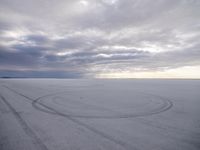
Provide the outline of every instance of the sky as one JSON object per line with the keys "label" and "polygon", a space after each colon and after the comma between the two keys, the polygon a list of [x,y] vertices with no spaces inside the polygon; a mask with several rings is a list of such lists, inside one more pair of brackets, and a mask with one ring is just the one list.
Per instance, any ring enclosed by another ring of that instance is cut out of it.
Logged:
{"label": "sky", "polygon": [[21,77],[46,77],[69,78],[200,78],[200,0],[94,0],[0,0],[0,76]]}

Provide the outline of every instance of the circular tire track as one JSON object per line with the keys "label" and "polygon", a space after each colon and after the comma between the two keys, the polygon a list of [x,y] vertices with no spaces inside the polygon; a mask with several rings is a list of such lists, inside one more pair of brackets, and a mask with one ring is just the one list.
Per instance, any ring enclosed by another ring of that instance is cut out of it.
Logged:
{"label": "circular tire track", "polygon": [[44,96],[40,97],[33,101],[32,103],[33,107],[34,107],[39,110],[44,112],[54,114],[58,114],[51,110],[51,109],[55,110],[60,113],[64,114],[71,117],[78,118],[104,119],[112,119],[129,118],[140,117],[144,116],[148,116],[161,113],[162,112],[169,110],[173,105],[173,104],[169,99],[159,96],[151,94],[143,93],[139,92],[142,94],[147,96],[151,96],[155,100],[161,102],[161,104],[157,107],[151,110],[147,111],[131,113],[124,113],[110,109],[102,107],[96,106],[97,105],[86,104],[82,102],[78,101],[75,101],[81,104],[93,106],[91,107],[99,109],[100,108],[103,110],[109,111],[116,114],[109,115],[111,114],[101,115],[89,115],[77,114],[69,112],[68,113],[66,109],[65,112],[66,113],[61,112],[53,107],[52,107],[47,104],[42,103],[42,100],[44,100],[44,98],[51,98],[60,94],[64,93],[65,92],[60,92],[58,93],[51,94]]}
{"label": "circular tire track", "polygon": [[[71,91],[58,92],[51,94],[46,95],[36,98],[38,99],[34,99],[27,97],[27,96],[16,91],[12,91],[15,92],[17,94],[30,100],[32,104],[32,106],[38,110],[51,114],[60,116],[64,117],[69,120],[83,127],[84,127],[90,131],[114,143],[123,147],[124,149],[129,150],[137,150],[137,148],[131,144],[131,145],[128,143],[121,140],[117,138],[107,134],[100,130],[83,122],[78,119],[78,115],[77,117],[70,116],[69,114],[65,114],[61,112],[57,111],[57,110],[42,103],[41,102],[42,99],[46,97],[48,98],[49,97],[63,93],[69,92]],[[163,112],[171,108],[173,104],[172,103],[171,101],[162,97],[150,94],[143,93],[143,94],[150,95],[157,97],[159,97],[163,103],[161,108],[160,106],[160,108],[150,112],[142,113],[129,116],[128,115],[124,116],[125,115],[118,116],[118,118],[128,118],[140,116],[144,116],[156,114]],[[85,117],[86,119],[86,116],[83,116],[83,118]],[[105,118],[108,116],[104,116]],[[103,116],[99,117],[102,118]],[[93,118],[95,117],[90,117]],[[116,116],[115,117],[116,119]]]}

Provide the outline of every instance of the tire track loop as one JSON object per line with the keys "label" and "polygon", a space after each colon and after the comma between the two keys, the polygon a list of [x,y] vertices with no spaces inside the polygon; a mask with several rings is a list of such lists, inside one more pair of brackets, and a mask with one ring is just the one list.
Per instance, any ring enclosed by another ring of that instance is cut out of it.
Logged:
{"label": "tire track loop", "polygon": [[[57,115],[61,116],[85,128],[99,136],[104,138],[120,146],[124,149],[129,150],[138,150],[137,148],[132,146],[125,142],[118,139],[103,132],[98,130],[97,129],[93,127],[88,125],[88,124],[82,122],[77,119],[70,116],[62,113],[41,103],[37,103],[42,106],[48,110],[50,110],[49,112],[54,114]],[[13,107],[8,103],[9,106],[11,106],[11,108],[14,113],[20,121],[24,127],[28,128],[29,133],[33,138],[37,139],[38,142],[42,142],[41,141],[29,127],[26,123]],[[25,98],[32,102],[32,105],[42,98],[45,97],[53,95],[55,95],[55,92],[54,94],[50,94],[39,97],[37,99],[33,99],[19,92],[4,85],[2,86]],[[39,143],[42,144],[46,147],[43,143]],[[47,149],[41,149],[44,150],[49,150]],[[60,93],[64,93],[62,92],[57,92]]]}
{"label": "tire track loop", "polygon": [[[43,109],[38,106],[42,106],[55,112],[54,114],[57,114],[61,116],[67,117],[69,120],[69,118],[76,122],[80,120],[75,119],[78,118],[84,118],[103,119],[112,119],[127,118],[131,118],[132,121],[133,117],[146,116],[147,116],[160,113],[166,111],[172,107],[173,105],[173,103],[168,99],[164,98],[160,96],[155,95],[141,92],[142,93],[146,95],[150,95],[154,97],[159,97],[159,98],[163,103],[159,108],[154,110],[150,112],[144,112],[140,114],[130,115],[113,116],[88,116],[74,115],[62,113],[55,109],[46,105],[39,101],[41,100],[41,99],[49,96],[53,96],[57,94],[52,94],[40,97],[34,100],[33,105],[34,108],[35,106],[37,110],[38,108],[43,111],[44,111]],[[117,112],[115,111],[114,111],[115,113]],[[109,110],[112,111],[114,110]],[[118,111],[117,113],[119,113]],[[37,105],[38,104],[40,105]],[[81,123],[82,125],[82,122]],[[91,131],[91,128],[90,129]]]}
{"label": "tire track loop", "polygon": [[22,128],[25,132],[31,139],[33,143],[37,148],[37,150],[48,150],[47,146],[40,140],[34,132],[28,125],[25,121],[11,104],[6,100],[4,96],[0,94],[0,97],[2,100],[8,107],[11,111],[12,113],[15,117],[21,126]]}
{"label": "tire track loop", "polygon": [[[140,92],[141,93],[145,95],[151,96],[159,98],[159,99],[162,103],[163,104],[159,107],[150,111],[143,112],[131,114],[123,114],[122,112],[116,111],[110,109],[106,109],[106,111],[109,111],[114,113],[118,115],[85,115],[71,114],[69,113],[64,115],[66,115],[74,118],[78,118],[95,119],[116,119],[131,118],[147,116],[155,115],[168,110],[173,106],[173,104],[169,99],[163,98],[163,97],[151,94]],[[41,102],[40,100],[43,98],[50,96],[54,96],[57,94],[52,94],[44,96],[40,98],[39,98],[32,103],[33,107],[42,111],[49,113],[49,112],[45,110],[40,107],[41,106],[45,107],[46,105]],[[95,105],[91,105],[94,107],[95,107]],[[81,101],[80,103],[82,103]],[[85,104],[84,102],[83,104]],[[50,113],[52,113],[51,111]]]}
{"label": "tire track loop", "polygon": [[[147,95],[159,98],[163,103],[160,107],[149,112],[144,112],[133,114],[121,114],[114,116],[93,116],[75,115],[67,114],[67,116],[69,116],[79,118],[97,119],[109,119],[132,118],[136,117],[149,116],[163,112],[169,110],[173,105],[172,101],[166,98],[164,98],[160,96],[149,93],[145,93],[140,91],[137,91],[145,95]],[[46,105],[38,101],[41,99],[50,96],[52,96],[63,93],[66,93],[66,91],[63,91],[50,94],[42,96],[36,99],[35,100],[19,92],[4,85],[2,85],[6,88],[14,92],[19,95],[24,97],[30,101],[32,102],[33,107],[39,110],[44,112],[54,114],[58,114],[45,107]],[[117,113],[121,113],[112,110],[108,110]],[[36,105],[39,104],[40,106]],[[42,106],[43,108],[40,107]],[[42,109],[45,108],[47,109]]]}

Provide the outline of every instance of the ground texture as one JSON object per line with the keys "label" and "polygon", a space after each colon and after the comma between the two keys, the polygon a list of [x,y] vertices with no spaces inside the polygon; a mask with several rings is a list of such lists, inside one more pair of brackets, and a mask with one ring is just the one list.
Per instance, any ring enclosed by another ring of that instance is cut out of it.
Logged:
{"label": "ground texture", "polygon": [[200,80],[118,80],[87,80],[47,79],[2,79],[0,82],[0,150],[96,150],[200,150]]}

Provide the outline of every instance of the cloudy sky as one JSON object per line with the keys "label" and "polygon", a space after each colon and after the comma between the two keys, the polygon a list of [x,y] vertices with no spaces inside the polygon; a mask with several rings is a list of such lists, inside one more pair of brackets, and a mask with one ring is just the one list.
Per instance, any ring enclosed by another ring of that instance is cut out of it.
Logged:
{"label": "cloudy sky", "polygon": [[94,0],[0,0],[0,76],[27,77],[58,77],[81,78],[111,78],[115,77],[122,78],[200,78],[200,0]]}

